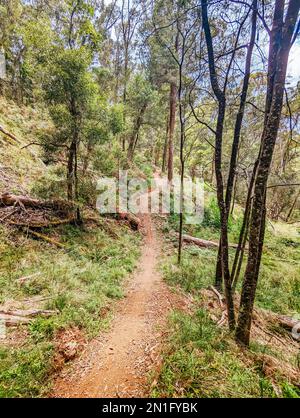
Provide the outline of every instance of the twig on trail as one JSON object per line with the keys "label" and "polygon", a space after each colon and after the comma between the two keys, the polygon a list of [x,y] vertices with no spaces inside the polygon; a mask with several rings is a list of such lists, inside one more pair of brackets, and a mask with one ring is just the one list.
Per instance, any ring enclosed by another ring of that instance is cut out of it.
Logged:
{"label": "twig on trail", "polygon": [[217,323],[218,326],[222,326],[226,321],[227,313],[225,309],[222,313],[222,315],[220,319]]}
{"label": "twig on trail", "polygon": [[221,308],[225,307],[224,306],[224,298],[218,291],[215,287],[211,285],[210,288],[213,292],[218,298]]}

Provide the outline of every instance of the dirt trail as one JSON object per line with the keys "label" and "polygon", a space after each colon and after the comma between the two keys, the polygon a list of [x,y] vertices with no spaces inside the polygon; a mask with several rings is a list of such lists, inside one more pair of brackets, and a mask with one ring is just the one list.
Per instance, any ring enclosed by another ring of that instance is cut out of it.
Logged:
{"label": "dirt trail", "polygon": [[164,328],[169,310],[179,303],[178,296],[171,292],[163,282],[161,276],[157,270],[159,258],[162,252],[161,241],[149,215],[143,215],[142,221],[146,234],[139,266],[130,283],[127,291],[127,295],[118,305],[109,331],[100,335],[97,339],[91,342],[81,356],[66,370],[56,380],[52,397],[138,397],[147,396],[149,389],[148,371],[159,367],[160,359],[160,348],[164,333]]}

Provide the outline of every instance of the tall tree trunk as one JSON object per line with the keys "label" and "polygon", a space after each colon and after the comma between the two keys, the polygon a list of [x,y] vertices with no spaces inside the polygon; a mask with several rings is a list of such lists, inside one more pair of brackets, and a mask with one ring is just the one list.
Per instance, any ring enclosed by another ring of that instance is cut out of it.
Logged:
{"label": "tall tree trunk", "polygon": [[[257,0],[253,0],[252,7],[252,17],[250,41],[248,46],[245,65],[245,70],[240,100],[239,109],[236,117],[233,140],[231,151],[231,155],[228,178],[227,179],[226,195],[225,200],[227,216],[229,216],[232,197],[233,188],[236,176],[236,170],[238,159],[238,154],[241,132],[245,109],[250,77],[252,55],[255,42],[257,23]],[[222,284],[221,247],[221,241],[218,252],[215,281],[215,286],[220,289]]]}
{"label": "tall tree trunk", "polygon": [[89,140],[87,144],[87,148],[85,156],[83,162],[82,174],[83,176],[84,177],[88,168],[91,155],[93,149],[93,145],[92,140]]}
{"label": "tall tree trunk", "polygon": [[[78,202],[79,193],[78,192],[78,157],[77,153],[78,151],[79,137],[80,113],[77,109],[76,99],[72,96],[70,102],[70,111],[72,115],[73,121],[73,132],[72,141],[69,150],[67,170],[67,192],[68,200],[72,201],[74,198]],[[81,221],[80,217],[80,211],[78,205],[76,209],[77,215],[77,219],[79,223]]]}
{"label": "tall tree trunk", "polygon": [[141,126],[143,121],[143,117],[147,107],[147,104],[144,104],[140,110],[140,112],[136,120],[132,134],[129,141],[127,156],[130,161],[133,159],[134,152],[137,144],[139,132]]}
{"label": "tall tree trunk", "polygon": [[166,169],[167,155],[168,148],[168,144],[169,126],[169,121],[167,118],[166,131],[165,139],[164,143],[162,159],[162,173],[165,173]]}
{"label": "tall tree trunk", "polygon": [[[170,83],[170,88],[169,111],[169,126],[168,131],[169,135],[168,142],[168,179],[170,183],[173,181],[173,170],[174,148],[174,137],[176,121],[176,115],[177,97],[178,93],[176,77],[175,82],[173,79]],[[175,42],[174,46],[176,55],[178,53],[179,41],[179,32],[178,27],[175,38]]]}
{"label": "tall tree trunk", "polygon": [[67,172],[67,196],[69,201],[70,201],[74,200],[73,185],[74,187],[74,162],[77,144],[76,143],[76,139],[77,138],[73,139],[69,149],[68,157]]}
{"label": "tall tree trunk", "polygon": [[78,141],[76,141],[75,151],[74,158],[74,189],[75,199],[77,203],[76,210],[76,218],[78,224],[82,223],[81,215],[80,211],[79,202],[79,193],[78,174]]}
{"label": "tall tree trunk", "polygon": [[[238,343],[248,346],[249,344],[253,309],[261,259],[264,237],[266,210],[265,205],[267,188],[267,184],[273,153],[278,132],[282,108],[288,57],[291,46],[291,42],[300,8],[299,0],[290,0],[287,10],[285,21],[283,19],[285,2],[282,0],[276,0],[274,12],[272,31],[270,39],[270,47],[268,71],[268,87],[267,98],[265,108],[266,113],[265,122],[262,138],[261,152],[258,164],[257,173],[254,186],[254,195],[250,223],[249,246],[249,251],[246,269],[243,283],[237,328],[236,329],[236,339]],[[275,38],[277,42],[273,42]]]}
{"label": "tall tree trunk", "polygon": [[228,217],[224,195],[224,188],[222,170],[222,153],[223,131],[226,107],[226,99],[224,91],[220,89],[218,78],[216,71],[214,53],[211,33],[207,10],[207,0],[202,0],[201,4],[202,8],[202,18],[207,48],[210,79],[212,88],[218,102],[218,113],[215,137],[215,171],[217,187],[217,197],[220,214],[221,226],[221,237],[220,235],[221,249],[220,255],[222,272],[224,280],[225,293],[229,327],[232,331],[235,326],[235,316],[231,285],[229,266],[228,245],[228,238],[227,221]]}
{"label": "tall tree trunk", "polygon": [[170,88],[170,98],[169,102],[170,106],[169,121],[169,125],[168,134],[169,132],[168,141],[168,178],[169,182],[172,182],[173,178],[173,165],[174,143],[174,136],[176,119],[176,115],[177,93],[177,87],[176,83],[172,82],[171,81]]}
{"label": "tall tree trunk", "polygon": [[180,212],[179,216],[180,218],[179,227],[178,260],[178,264],[182,263],[181,262],[182,250],[183,237],[184,203],[184,172],[185,166],[184,153],[185,131],[185,122],[184,107],[182,102],[183,80],[183,72],[184,56],[185,52],[184,50],[184,46],[182,46],[181,56],[181,62],[179,66],[179,82],[178,95],[179,109],[180,131],[180,168],[181,166],[180,175]]}

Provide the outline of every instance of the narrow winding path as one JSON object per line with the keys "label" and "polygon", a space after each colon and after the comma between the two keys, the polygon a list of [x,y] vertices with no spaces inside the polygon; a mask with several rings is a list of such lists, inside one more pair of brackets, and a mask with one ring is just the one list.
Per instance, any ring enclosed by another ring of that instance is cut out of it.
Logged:
{"label": "narrow winding path", "polygon": [[180,303],[178,296],[171,292],[168,287],[162,280],[158,267],[159,258],[162,253],[161,241],[149,215],[142,215],[142,221],[145,235],[141,258],[137,270],[129,284],[126,297],[118,303],[113,321],[109,330],[90,343],[80,357],[56,379],[52,396],[57,397],[138,397],[147,396],[150,390],[149,371],[157,369],[160,364],[160,351],[165,331],[166,319],[171,308]]}

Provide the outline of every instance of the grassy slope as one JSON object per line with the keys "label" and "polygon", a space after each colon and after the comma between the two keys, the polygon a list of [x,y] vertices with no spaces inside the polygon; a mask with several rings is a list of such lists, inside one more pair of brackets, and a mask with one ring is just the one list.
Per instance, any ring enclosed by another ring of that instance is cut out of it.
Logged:
{"label": "grassy slope", "polygon": [[0,96],[0,106],[1,110],[0,117],[0,125],[8,131],[14,134],[20,142],[19,144],[4,136],[0,132],[0,191],[22,192],[28,190],[32,182],[40,175],[45,172],[46,168],[39,156],[39,148],[34,145],[24,149],[22,147],[32,142],[35,142],[34,131],[37,128],[47,127],[49,124],[46,113],[29,107],[19,107],[13,102],[7,100]]}
{"label": "grassy slope", "polygon": [[[266,236],[259,282],[258,286],[256,302],[259,307],[272,310],[279,313],[293,315],[300,311],[300,225],[294,224],[290,225],[281,222],[267,223]],[[189,266],[189,258],[185,261],[187,264],[184,269],[184,287],[198,289],[204,285],[212,284],[214,275],[216,251],[202,250],[193,247],[190,251],[196,256],[192,258],[191,266]],[[186,226],[186,232],[192,235],[211,240],[218,241],[219,237],[219,218],[218,209],[214,200],[210,200],[206,207],[203,221],[201,225],[191,226]],[[239,207],[229,224],[229,241],[233,243],[238,243],[239,230],[242,220]],[[176,217],[171,217],[168,222],[164,230],[176,229],[178,226],[178,221]],[[230,260],[232,263],[235,251],[230,249]]]}
{"label": "grassy slope", "polygon": [[[100,228],[77,229],[73,227],[65,227],[60,231],[62,239],[68,250],[59,250],[47,244],[20,237],[13,240],[2,230],[0,273],[0,301],[9,304],[9,300],[13,299],[13,306],[21,308],[58,309],[58,314],[47,318],[37,317],[26,329],[26,333],[23,337],[11,329],[11,339],[21,338],[21,343],[16,347],[0,346],[0,397],[31,396],[40,396],[47,388],[47,377],[56,369],[55,356],[55,344],[58,333],[71,327],[81,330],[85,338],[92,338],[107,322],[107,312],[113,299],[122,297],[122,279],[133,270],[138,254],[138,238],[125,227],[118,227],[117,235],[110,237]],[[42,274],[20,286],[15,279],[37,272]],[[36,305],[36,296],[46,299]],[[33,302],[28,304],[28,299]]]}
{"label": "grassy slope", "polygon": [[[271,378],[264,371],[262,356],[270,355],[273,362],[284,360],[299,371],[299,357],[295,352],[290,356],[276,348],[276,339],[270,344],[264,340],[253,341],[249,352],[241,352],[225,329],[218,327],[209,317],[201,292],[213,283],[215,268],[216,250],[202,249],[190,246],[184,249],[181,268],[176,265],[176,256],[166,258],[162,265],[164,276],[169,284],[182,287],[194,300],[191,314],[175,312],[170,319],[170,335],[166,345],[163,365],[157,379],[157,384],[152,391],[154,396],[222,397],[300,397],[298,389],[290,383],[289,379],[282,375],[274,368]],[[299,229],[294,226],[278,223],[268,227],[256,302],[259,307],[293,316],[300,310],[300,244]],[[187,232],[206,239],[218,240],[218,211],[213,201],[207,207],[202,225],[194,227],[187,227]],[[240,222],[239,215],[235,216],[230,225],[230,241],[236,243]],[[164,228],[166,232],[177,228],[177,217],[170,217]],[[290,345],[288,334],[285,342]],[[231,251],[231,260],[235,252]]]}
{"label": "grassy slope", "polygon": [[[123,296],[123,280],[133,269],[139,254],[139,236],[124,226],[102,219],[100,227],[92,224],[79,228],[68,226],[46,232],[65,244],[65,249],[60,249],[42,241],[34,240],[24,234],[0,225],[0,305],[10,309],[46,309],[57,310],[57,314],[48,318],[38,317],[28,326],[7,328],[7,340],[0,340],[0,397],[34,397],[43,395],[48,389],[51,375],[66,360],[64,351],[69,349],[61,346],[68,331],[76,336],[65,343],[77,344],[92,337],[106,324],[109,318],[108,313],[113,300]],[[19,108],[14,103],[6,101],[2,98],[0,104],[3,111],[0,117],[0,125],[15,135],[21,143],[17,144],[0,136],[0,192],[7,191],[22,193],[30,192],[35,181],[48,170],[39,157],[39,148],[35,146],[21,150],[22,146],[34,141],[33,128],[42,128],[48,126],[47,115],[28,107]],[[38,273],[38,275],[20,285],[16,279]]]}

